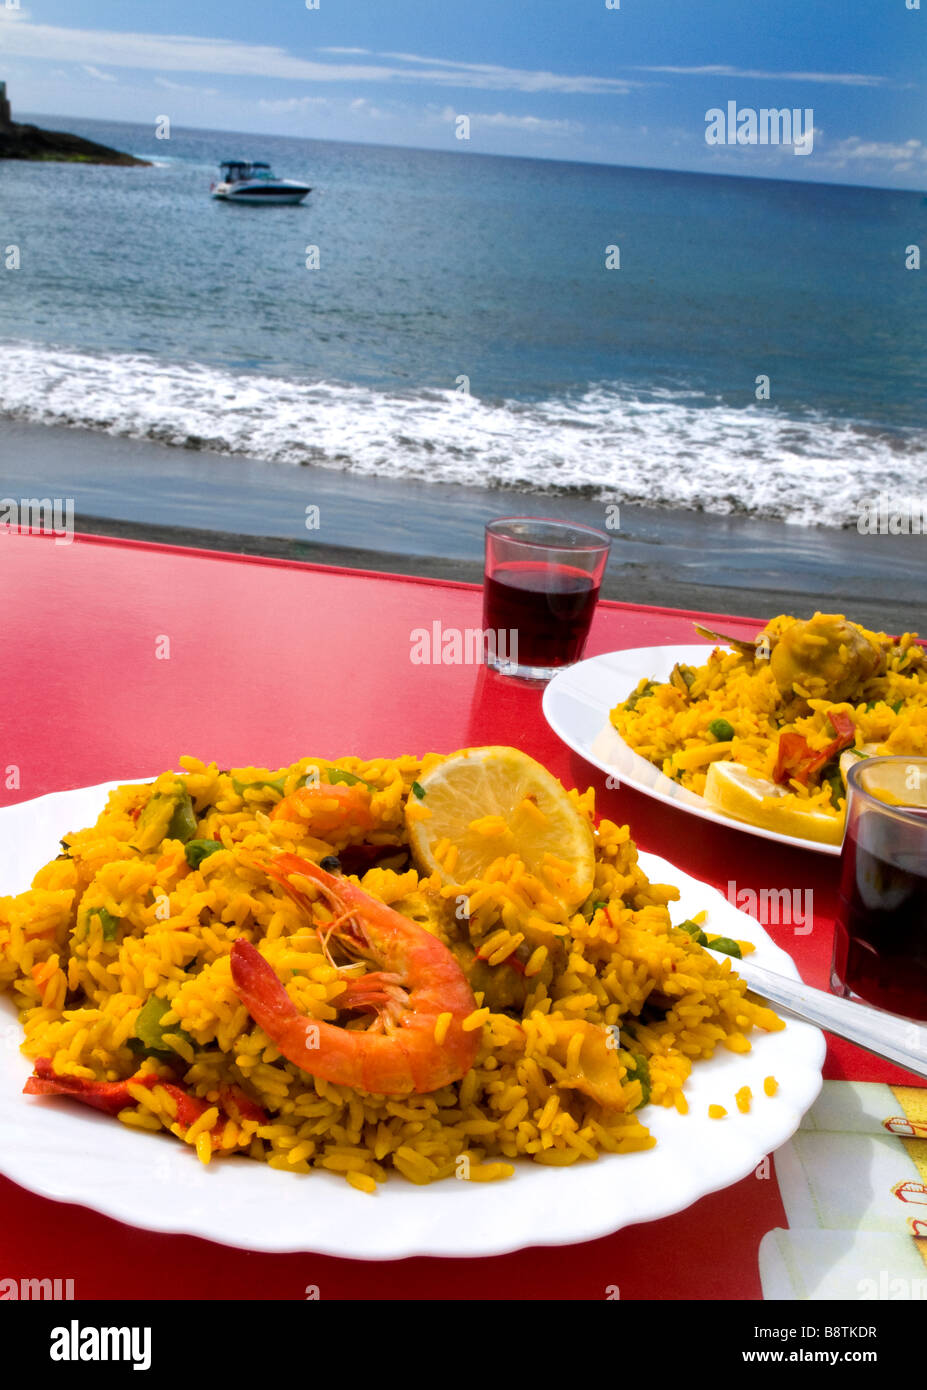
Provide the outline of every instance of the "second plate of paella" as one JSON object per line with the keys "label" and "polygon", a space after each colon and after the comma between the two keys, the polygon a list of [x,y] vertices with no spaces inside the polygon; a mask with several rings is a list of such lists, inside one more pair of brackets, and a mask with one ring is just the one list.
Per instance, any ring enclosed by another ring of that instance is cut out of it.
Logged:
{"label": "second plate of paella", "polygon": [[632,649],[598,656],[565,670],[550,683],[544,694],[544,713],[556,733],[577,752],[627,785],[706,819],[737,826],[753,834],[829,854],[839,854],[844,828],[848,767],[868,756],[927,753],[927,656],[913,633],[896,638],[866,629],[842,616],[818,613],[806,621],[782,614],[757,631],[752,640],[734,639],[698,626],[697,633],[712,643]]}

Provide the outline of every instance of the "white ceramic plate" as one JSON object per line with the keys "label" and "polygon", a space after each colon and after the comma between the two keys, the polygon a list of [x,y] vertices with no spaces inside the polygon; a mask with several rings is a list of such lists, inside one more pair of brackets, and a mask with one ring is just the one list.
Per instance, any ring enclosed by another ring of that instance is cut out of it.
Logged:
{"label": "white ceramic plate", "polygon": [[782,834],[736,820],[710,808],[703,798],[677,783],[627,745],[609,721],[610,711],[631,693],[642,678],[667,681],[676,662],[700,666],[717,643],[637,648],[609,653],[585,660],[558,673],[545,688],[541,707],[549,725],[566,744],[593,765],[618,778],[619,783],[706,820],[772,841],[829,855],[840,855],[840,847]]}
{"label": "white ceramic plate", "polygon": [[[687,1091],[690,1115],[648,1106],[644,1118],[658,1140],[656,1149],[558,1169],[522,1162],[508,1182],[472,1184],[451,1179],[422,1188],[393,1177],[371,1198],[330,1174],[291,1175],[246,1160],[216,1161],[204,1169],[190,1149],[168,1136],[142,1134],[68,1100],[21,1095],[31,1066],[18,1050],[22,1034],[8,996],[0,996],[0,1172],[46,1198],[81,1204],[143,1229],[194,1235],[232,1246],[263,1251],[306,1251],[371,1260],[412,1256],[490,1256],[526,1246],[576,1243],[682,1210],[702,1196],[740,1180],[791,1136],[819,1092],[825,1045],[820,1031],[795,1021],[780,1033],[757,1035],[753,1052],[742,1056],[726,1052],[695,1066]],[[0,810],[0,895],[25,891],[35,871],[55,853],[60,836],[93,823],[112,784],[49,795]],[[682,890],[675,921],[707,908],[709,929],[756,942],[756,963],[798,979],[794,965],[755,922],[734,909],[721,895],[653,855],[641,855],[642,866],[652,880],[674,883]],[[751,1114],[739,1115],[732,1100],[741,1085],[751,1086],[755,1099]],[[709,1103],[724,1103],[730,1118],[720,1122],[706,1118]],[[781,1088],[773,1100],[763,1095],[763,1079],[774,1073]]]}

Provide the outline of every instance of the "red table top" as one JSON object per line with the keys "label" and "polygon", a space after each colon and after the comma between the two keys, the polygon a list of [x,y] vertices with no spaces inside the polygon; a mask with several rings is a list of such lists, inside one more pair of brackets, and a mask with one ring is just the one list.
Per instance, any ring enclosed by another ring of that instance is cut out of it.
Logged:
{"label": "red table top", "polygon": [[[0,536],[5,655],[0,723],[0,769],[19,767],[19,789],[0,784],[0,805],[111,779],[143,777],[173,765],[184,752],[227,765],[281,766],[308,754],[390,756],[494,743],[519,745],[570,785],[596,786],[598,813],[631,825],[635,841],[717,887],[814,890],[814,929],[802,936],[788,926],[767,927],[812,985],[827,986],[838,861],[705,823],[625,788],[607,790],[602,775],[563,745],[542,719],[539,691],[473,665],[414,665],[410,659],[412,629],[481,627],[481,592],[473,586],[80,536],[71,544],[13,533]],[[0,1274],[22,1279],[52,1270],[74,1280],[77,1298],[304,1298],[311,1284],[326,1298],[604,1298],[610,1285],[627,1298],[759,1298],[757,1247],[764,1232],[786,1223],[776,1184],[753,1176],[677,1215],[586,1244],[475,1260],[415,1258],[384,1265],[304,1254],[272,1255],[235,1251],[198,1239],[137,1231],[83,1208],[53,1203],[0,1178]],[[765,621],[601,602],[585,653],[691,640],[694,615],[749,638]],[[845,1044],[831,1042],[825,1075],[872,1081],[910,1081],[906,1074]]]}

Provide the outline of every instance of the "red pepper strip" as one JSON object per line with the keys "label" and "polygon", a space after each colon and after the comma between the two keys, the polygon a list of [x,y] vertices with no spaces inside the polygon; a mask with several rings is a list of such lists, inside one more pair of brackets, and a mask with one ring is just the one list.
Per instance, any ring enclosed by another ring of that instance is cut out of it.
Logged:
{"label": "red pepper strip", "polygon": [[855,726],[852,719],[848,714],[838,711],[830,711],[828,718],[838,738],[850,738],[855,739]]}
{"label": "red pepper strip", "polygon": [[238,1121],[252,1120],[262,1124],[268,1123],[268,1118],[263,1108],[254,1101],[237,1085],[224,1085],[219,1088],[221,1108],[232,1118]]}
{"label": "red pepper strip", "polygon": [[[211,1107],[208,1101],[192,1095],[183,1088],[150,1073],[115,1082],[97,1082],[71,1076],[56,1076],[48,1059],[40,1058],[35,1062],[35,1074],[26,1080],[24,1094],[72,1096],[83,1103],[112,1115],[136,1103],[128,1090],[130,1084],[143,1085],[150,1089],[161,1084],[177,1106],[176,1122],[185,1131]],[[238,1087],[232,1085],[220,1087],[220,1108],[225,1112],[209,1132],[220,1141],[228,1119],[267,1121],[265,1112]]]}
{"label": "red pepper strip", "polygon": [[[244,1120],[256,1120],[264,1125],[268,1122],[264,1110],[249,1098],[241,1088],[233,1085],[224,1085],[219,1087],[218,1107],[221,1113],[215,1124],[208,1133],[220,1140],[229,1119],[240,1122]],[[212,1106],[212,1102],[192,1095],[177,1084],[155,1080],[154,1084],[161,1084],[177,1105],[176,1121],[184,1131],[191,1126]],[[147,1076],[134,1079],[149,1085]]]}
{"label": "red pepper strip", "polygon": [[[184,1131],[193,1125],[210,1107],[208,1102],[198,1097],[192,1096],[180,1087],[174,1084],[161,1082],[164,1088],[176,1103],[176,1122]],[[220,1118],[211,1133],[224,1130],[224,1120]]]}
{"label": "red pepper strip", "polygon": [[[107,1082],[94,1082],[71,1076],[55,1076],[49,1059],[41,1058],[35,1062],[35,1074],[27,1079],[23,1094],[48,1095],[57,1094],[70,1095],[90,1106],[112,1115],[135,1103],[128,1091],[129,1081]],[[159,1083],[159,1077],[151,1075],[133,1078],[137,1083],[151,1087]]]}
{"label": "red pepper strip", "polygon": [[828,717],[837,736],[824,750],[815,756],[808,769],[808,776],[812,775],[818,771],[837,754],[848,747],[853,745],[855,741],[855,726],[848,715],[838,712],[831,712]]}
{"label": "red pepper strip", "polygon": [[849,716],[840,712],[831,712],[829,718],[837,736],[824,750],[817,752],[811,749],[802,735],[790,732],[781,734],[774,777],[777,782],[784,783],[794,779],[804,785],[837,754],[855,742],[855,726]]}
{"label": "red pepper strip", "polygon": [[801,774],[804,766],[815,756],[803,735],[792,732],[780,734],[777,760],[774,772],[774,780],[781,784],[795,778],[800,781],[804,780]]}

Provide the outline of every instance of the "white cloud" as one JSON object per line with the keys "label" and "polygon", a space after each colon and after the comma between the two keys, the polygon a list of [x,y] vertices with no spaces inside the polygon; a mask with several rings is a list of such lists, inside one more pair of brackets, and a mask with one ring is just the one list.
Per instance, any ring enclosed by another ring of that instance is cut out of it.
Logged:
{"label": "white cloud", "polygon": [[296,97],[275,99],[259,99],[257,104],[261,109],[278,112],[293,112],[315,108],[328,108],[332,106],[332,102],[328,98],[319,96]]}
{"label": "white cloud", "polygon": [[198,96],[213,96],[218,95],[217,89],[209,87],[204,88],[191,84],[177,82],[163,77],[158,76],[153,79],[155,85],[170,91],[192,93]]}
{"label": "white cloud", "polygon": [[327,97],[307,95],[300,97],[269,99],[260,99],[257,104],[262,110],[283,113],[305,112],[312,110],[366,117],[375,120],[386,120],[394,118],[395,112],[373,104],[366,97],[359,97],[349,101],[345,99],[336,100]]}
{"label": "white cloud", "polygon": [[226,39],[79,29],[27,22],[16,12],[0,8],[0,48],[6,55],[51,61],[64,60],[117,67],[175,72],[194,72],[328,83],[349,82],[416,83],[493,90],[513,90],[527,92],[594,93],[623,94],[636,84],[624,79],[586,75],[572,75],[426,58],[414,54],[395,55],[390,62],[351,63],[321,62],[298,57],[277,46],[248,44]]}
{"label": "white cloud", "polygon": [[532,92],[551,91],[590,94],[602,93],[625,94],[630,88],[652,85],[622,78],[608,78],[596,76],[555,74],[548,71],[515,69],[493,64],[463,62],[455,60],[439,59],[403,52],[385,52],[376,56],[412,65],[430,65],[432,69],[443,69],[450,77],[454,74],[469,78],[463,85],[504,90],[516,90]]}
{"label": "white cloud", "polygon": [[687,75],[769,80],[874,87],[886,85],[888,79],[878,75],[792,71],[777,72],[761,70],[741,69],[726,65],[684,66],[665,66],[638,66],[633,70],[674,75]]}
{"label": "white cloud", "polygon": [[384,109],[376,106],[363,97],[357,97],[349,103],[349,110],[356,113],[361,114],[375,120],[391,119],[392,114]]}
{"label": "white cloud", "polygon": [[859,136],[853,136],[832,145],[827,151],[828,157],[838,159],[845,162],[850,160],[886,162],[902,161],[912,168],[917,163],[927,163],[927,147],[920,140],[911,138],[904,143],[872,141],[863,141]]}
{"label": "white cloud", "polygon": [[111,74],[102,71],[98,68],[89,64],[83,64],[83,69],[89,76],[98,81],[107,82],[117,82],[116,77]]}
{"label": "white cloud", "polygon": [[[537,117],[532,115],[517,115],[503,112],[489,113],[474,113],[469,113],[473,131],[477,133],[485,126],[516,130],[532,134],[553,135],[571,135],[579,133],[583,130],[583,126],[577,122]],[[439,120],[451,122],[455,121],[461,113],[450,107],[445,107],[439,114]]]}

